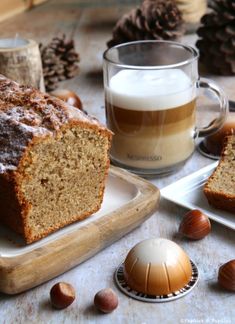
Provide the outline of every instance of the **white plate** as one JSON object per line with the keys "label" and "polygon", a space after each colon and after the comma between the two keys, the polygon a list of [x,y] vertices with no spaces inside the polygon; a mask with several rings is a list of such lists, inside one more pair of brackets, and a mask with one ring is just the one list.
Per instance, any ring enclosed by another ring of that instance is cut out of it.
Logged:
{"label": "white plate", "polygon": [[217,165],[218,161],[201,169],[190,175],[185,177],[166,187],[161,190],[161,196],[170,201],[187,208],[192,209],[199,209],[207,214],[209,218],[215,221],[232,229],[235,229],[235,215],[231,213],[221,210],[214,208],[210,206],[203,192],[203,187],[207,179],[211,174]]}

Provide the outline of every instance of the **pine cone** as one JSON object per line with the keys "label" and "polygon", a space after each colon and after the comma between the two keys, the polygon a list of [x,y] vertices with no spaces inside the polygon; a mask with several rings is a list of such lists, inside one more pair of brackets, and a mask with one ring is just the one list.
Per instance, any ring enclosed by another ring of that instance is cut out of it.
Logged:
{"label": "pine cone", "polygon": [[183,22],[181,14],[173,0],[144,0],[141,6],[120,18],[120,19],[116,24],[113,30],[113,39],[107,43],[108,47],[111,47],[118,44],[138,40],[156,40],[167,39],[165,40],[175,39],[183,34]]}
{"label": "pine cone", "polygon": [[211,12],[203,16],[201,20],[202,26],[198,29],[197,33],[200,37],[196,44],[200,52],[200,61],[210,72],[225,75],[235,75],[235,0],[214,0],[214,2],[210,2],[209,6],[212,10]]}
{"label": "pine cone", "polygon": [[79,69],[77,64],[79,61],[79,55],[75,50],[74,41],[72,40],[66,41],[64,34],[62,37],[54,37],[48,45],[44,46],[40,43],[40,49],[42,61],[45,86],[47,91],[55,90],[58,86],[59,82],[73,77],[77,74]]}

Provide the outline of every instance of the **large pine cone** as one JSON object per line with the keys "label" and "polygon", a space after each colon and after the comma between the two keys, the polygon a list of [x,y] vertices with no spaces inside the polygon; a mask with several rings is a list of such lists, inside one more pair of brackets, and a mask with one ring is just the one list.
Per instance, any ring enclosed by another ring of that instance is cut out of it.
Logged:
{"label": "large pine cone", "polygon": [[113,30],[113,39],[106,44],[110,47],[122,43],[138,40],[159,40],[164,39],[169,40],[176,39],[184,33],[182,15],[174,1],[170,0],[144,0],[142,4],[139,8],[133,10],[129,13],[124,15],[116,24]]}
{"label": "large pine cone", "polygon": [[215,0],[209,3],[209,7],[213,10],[211,12],[203,16],[201,20],[202,26],[198,29],[197,33],[200,37],[196,44],[200,52],[200,60],[211,73],[226,75],[231,75],[235,74],[235,0]]}

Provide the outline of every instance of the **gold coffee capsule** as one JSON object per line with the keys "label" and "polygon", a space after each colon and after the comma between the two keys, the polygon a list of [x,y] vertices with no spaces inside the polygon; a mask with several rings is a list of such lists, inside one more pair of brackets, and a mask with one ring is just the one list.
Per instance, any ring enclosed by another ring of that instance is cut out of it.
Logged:
{"label": "gold coffee capsule", "polygon": [[124,277],[129,287],[138,292],[150,295],[166,295],[179,290],[190,282],[192,275],[192,268],[189,257],[187,255],[181,247],[175,243],[169,240],[160,238],[148,239],[141,242],[134,246],[129,252],[124,263]]}

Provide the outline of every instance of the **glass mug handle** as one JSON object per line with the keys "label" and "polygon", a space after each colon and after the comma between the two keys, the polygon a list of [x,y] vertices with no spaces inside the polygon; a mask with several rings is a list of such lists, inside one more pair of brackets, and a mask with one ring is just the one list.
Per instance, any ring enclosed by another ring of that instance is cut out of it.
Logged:
{"label": "glass mug handle", "polygon": [[228,111],[228,101],[225,94],[222,89],[218,87],[215,83],[208,79],[204,78],[200,78],[200,79],[197,84],[197,87],[207,89],[211,91],[215,94],[218,99],[220,106],[220,113],[218,117],[211,122],[208,126],[200,128],[198,126],[196,129],[196,137],[204,137],[210,135],[218,130],[222,127],[227,115]]}

